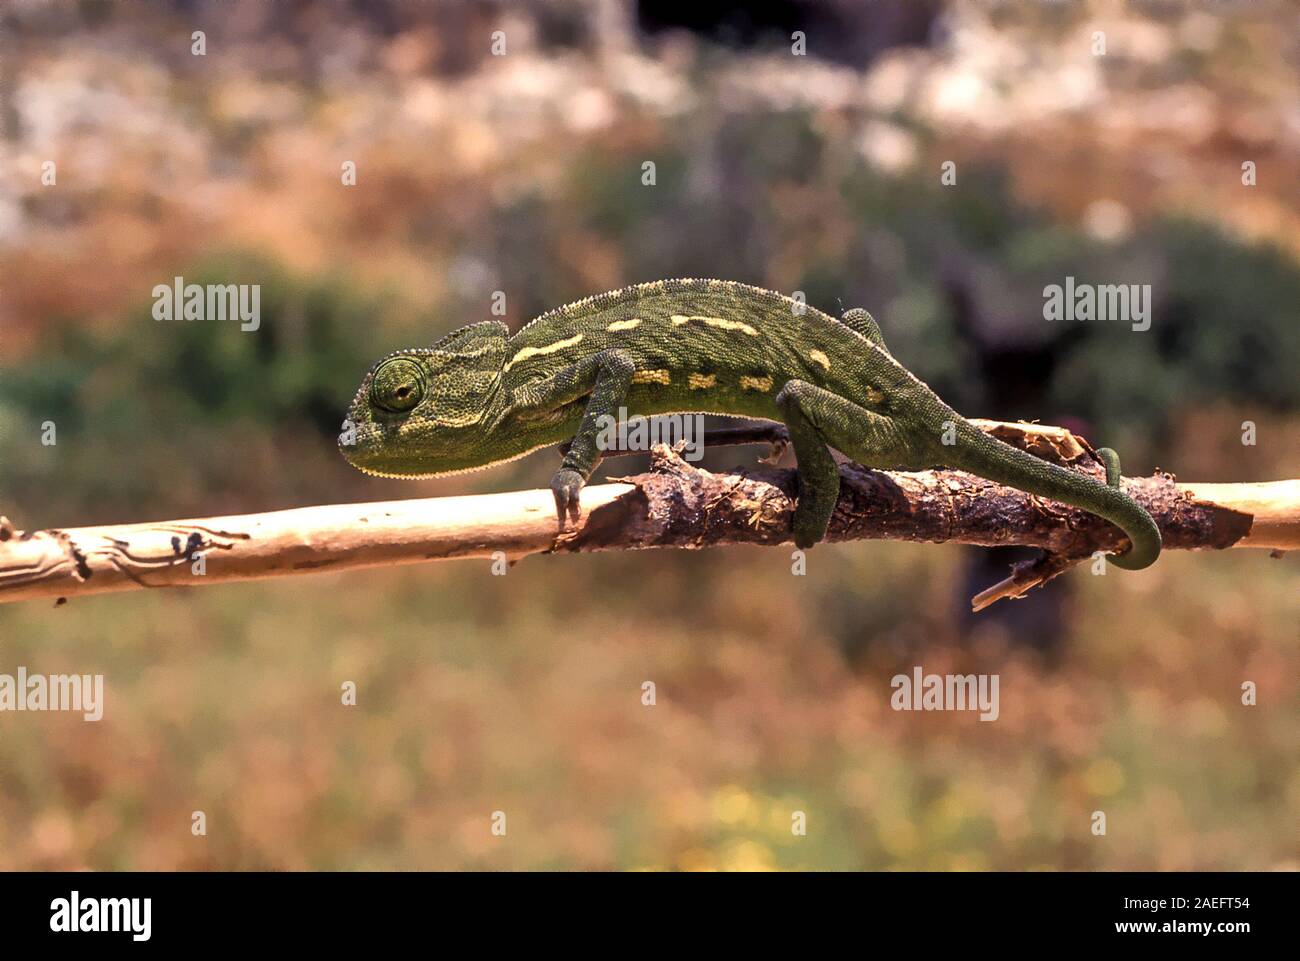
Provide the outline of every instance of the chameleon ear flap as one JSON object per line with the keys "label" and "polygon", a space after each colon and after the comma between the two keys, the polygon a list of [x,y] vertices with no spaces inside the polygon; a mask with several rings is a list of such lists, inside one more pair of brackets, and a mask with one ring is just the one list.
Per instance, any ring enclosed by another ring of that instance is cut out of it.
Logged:
{"label": "chameleon ear flap", "polygon": [[435,343],[429,350],[465,359],[482,358],[486,361],[488,366],[499,366],[498,359],[503,359],[506,349],[506,343],[510,335],[508,327],[502,321],[485,321],[460,328],[446,335]]}
{"label": "chameleon ear flap", "polygon": [[862,308],[852,308],[842,314],[841,321],[848,327],[887,351],[879,326],[869,312]]}

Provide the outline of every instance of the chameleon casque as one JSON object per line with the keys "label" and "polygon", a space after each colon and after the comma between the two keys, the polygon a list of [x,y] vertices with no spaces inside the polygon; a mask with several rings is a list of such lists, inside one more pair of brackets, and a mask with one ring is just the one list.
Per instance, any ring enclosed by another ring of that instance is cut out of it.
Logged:
{"label": "chameleon casque", "polygon": [[561,525],[579,516],[579,490],[603,457],[596,440],[605,417],[704,412],[784,422],[797,458],[799,490],[793,521],[794,542],[804,549],[822,540],[838,498],[840,473],[827,445],[866,466],[884,469],[955,468],[1099,515],[1124,530],[1132,546],[1109,560],[1123,569],[1141,569],[1153,563],[1161,551],[1160,531],[1148,513],[1120,488],[1119,458],[1107,448],[1098,451],[1106,466],[1107,482],[1059,467],[1000,441],[966,421],[888,352],[875,320],[863,309],[848,310],[840,320],[774,292],[731,281],[680,279],[636,285],[575,302],[543,314],[511,336],[505,323],[490,320],[461,327],[430,347],[399,350],[376,363],[363,380],[347,416],[353,430],[340,437],[341,452],[352,465],[372,475],[413,478],[454,474],[505,463],[543,447],[572,441],[551,484]]}

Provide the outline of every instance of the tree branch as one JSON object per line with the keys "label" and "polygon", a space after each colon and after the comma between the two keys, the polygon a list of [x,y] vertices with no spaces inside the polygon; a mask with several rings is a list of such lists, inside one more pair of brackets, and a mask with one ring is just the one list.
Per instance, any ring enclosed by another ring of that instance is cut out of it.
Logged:
{"label": "tree branch", "polygon": [[[789,542],[795,471],[766,466],[718,474],[696,468],[664,445],[654,448],[649,472],[583,489],[583,517],[577,526],[560,532],[549,490],[322,506],[257,514],[137,524],[21,532],[0,517],[0,602],[80,595],[151,587],[188,586],[443,559],[503,556],[513,562],[530,554],[674,547],[692,549],[733,544],[778,545]],[[841,464],[841,495],[827,536],[830,541],[890,539],[989,546],[1024,545],[1042,548],[1042,557],[1017,565],[1008,579],[973,598],[976,609],[1042,584],[1097,552],[1123,547],[1124,534],[1097,516],[957,471],[881,472],[845,462]],[[1170,474],[1125,479],[1125,489],[1154,516],[1167,549],[1264,548],[1279,552],[1300,547],[1300,480],[1253,484],[1178,484]],[[1104,479],[1104,470],[1088,443],[1060,427],[975,421],[982,428],[1041,457]],[[762,425],[706,434],[706,443],[786,443],[782,427]]]}

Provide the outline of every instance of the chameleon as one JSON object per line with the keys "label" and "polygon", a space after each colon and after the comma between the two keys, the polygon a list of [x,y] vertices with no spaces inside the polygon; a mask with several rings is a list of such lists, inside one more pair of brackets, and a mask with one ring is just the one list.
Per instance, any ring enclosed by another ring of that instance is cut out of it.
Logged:
{"label": "chameleon", "polygon": [[569,442],[551,485],[560,528],[580,518],[580,490],[601,460],[600,429],[609,419],[691,412],[778,421],[786,426],[797,461],[797,493],[791,525],[795,546],[807,550],[824,538],[839,495],[839,469],[829,447],[867,467],[890,470],[955,469],[1093,513],[1121,528],[1131,544],[1107,559],[1118,567],[1135,570],[1151,565],[1161,552],[1161,533],[1148,512],[1121,489],[1119,457],[1107,447],[1097,451],[1106,469],[1106,482],[1043,460],[985,433],[957,413],[890,353],[875,319],[863,308],[847,309],[839,319],[792,298],[737,281],[674,279],[629,286],[544,312],[513,335],[499,319],[472,323],[451,332],[429,347],[397,350],[375,363],[360,383],[339,439],[345,460],[366,473],[386,477],[423,478],[461,473],[506,463],[544,447]]}

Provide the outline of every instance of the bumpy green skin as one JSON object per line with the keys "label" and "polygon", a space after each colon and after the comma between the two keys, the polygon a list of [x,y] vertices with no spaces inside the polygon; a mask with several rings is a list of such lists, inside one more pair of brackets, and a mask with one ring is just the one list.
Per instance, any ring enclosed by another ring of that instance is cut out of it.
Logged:
{"label": "bumpy green skin", "polygon": [[505,324],[493,321],[464,326],[428,348],[401,350],[378,362],[362,381],[339,442],[346,460],[365,472],[391,477],[425,477],[475,470],[518,458],[541,447],[572,441],[552,484],[560,520],[578,516],[579,491],[602,457],[596,443],[602,416],[699,412],[775,420],[788,426],[797,458],[800,492],[793,523],[795,544],[806,549],[823,538],[838,496],[839,474],[828,445],[866,466],[888,469],[954,468],[1100,515],[1125,530],[1132,549],[1109,559],[1120,568],[1139,569],[1154,563],[1161,549],[1160,533],[1148,513],[1119,489],[1118,459],[1107,449],[1108,483],[1053,465],[998,440],[968,423],[888,353],[875,321],[862,309],[849,310],[840,320],[774,292],[734,282],[711,280],[666,280],[613,291],[547,312],[511,337]]}

